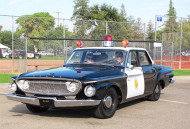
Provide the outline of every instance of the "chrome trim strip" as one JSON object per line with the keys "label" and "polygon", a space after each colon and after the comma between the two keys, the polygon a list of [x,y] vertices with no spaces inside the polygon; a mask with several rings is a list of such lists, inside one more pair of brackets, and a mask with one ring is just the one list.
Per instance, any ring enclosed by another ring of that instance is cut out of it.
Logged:
{"label": "chrome trim strip", "polygon": [[135,76],[139,76],[143,74],[135,74],[133,75],[127,75],[130,77]]}
{"label": "chrome trim strip", "polygon": [[40,106],[39,99],[50,99],[54,100],[54,106],[57,107],[74,107],[89,106],[95,106],[100,104],[101,100],[58,100],[54,97],[43,97],[35,98],[27,97],[23,97],[11,94],[7,94],[6,97],[10,100],[12,100],[24,103],[29,104]]}
{"label": "chrome trim strip", "polygon": [[171,83],[174,83],[176,81],[173,79],[169,79],[170,84]]}
{"label": "chrome trim strip", "polygon": [[[60,77],[60,78],[55,78],[55,77],[21,77],[15,80],[23,80],[23,79],[26,80],[26,79],[35,79],[35,80],[60,80],[60,81],[63,80],[64,81],[65,80],[65,81],[77,81],[75,79],[62,78]],[[78,80],[77,80],[78,81]]]}

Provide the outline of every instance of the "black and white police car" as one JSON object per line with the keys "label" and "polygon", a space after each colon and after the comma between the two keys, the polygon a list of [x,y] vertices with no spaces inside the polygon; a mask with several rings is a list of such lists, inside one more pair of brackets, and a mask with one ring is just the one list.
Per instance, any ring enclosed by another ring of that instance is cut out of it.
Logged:
{"label": "black and white police car", "polygon": [[[154,64],[148,52],[142,48],[134,48],[126,47],[128,43],[125,39],[122,43],[124,47],[110,47],[108,46],[113,46],[112,36],[106,35],[104,45],[108,47],[82,48],[75,49],[72,54],[62,67],[45,69],[24,73],[18,76],[12,77],[13,82],[9,86],[9,88],[12,93],[6,95],[8,99],[24,103],[30,112],[38,113],[47,111],[50,108],[71,107],[69,108],[78,107],[92,107],[94,110],[94,115],[99,118],[108,118],[112,117],[117,109],[118,105],[123,103],[143,97],[147,97],[149,100],[156,101],[160,98],[161,89],[163,89],[175,80],[172,79],[174,75],[172,72],[173,70],[169,67],[157,65]],[[77,46],[81,47],[83,42],[77,41]]]}

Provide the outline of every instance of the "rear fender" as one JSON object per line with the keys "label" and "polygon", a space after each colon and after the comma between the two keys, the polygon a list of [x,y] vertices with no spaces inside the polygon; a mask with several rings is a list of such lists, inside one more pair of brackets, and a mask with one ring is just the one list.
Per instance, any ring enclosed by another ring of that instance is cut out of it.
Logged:
{"label": "rear fender", "polygon": [[164,70],[160,70],[157,75],[156,84],[155,86],[158,85],[159,81],[161,81],[161,86],[163,90],[167,84],[168,86],[169,84],[169,79],[173,77],[175,75],[172,73],[173,69],[167,69],[169,70],[165,69]]}

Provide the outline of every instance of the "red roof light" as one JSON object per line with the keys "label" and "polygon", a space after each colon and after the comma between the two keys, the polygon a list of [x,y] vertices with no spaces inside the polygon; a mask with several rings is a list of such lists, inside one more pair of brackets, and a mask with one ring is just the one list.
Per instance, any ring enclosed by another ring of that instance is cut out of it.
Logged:
{"label": "red roof light", "polygon": [[106,35],[105,37],[105,41],[112,41],[112,39],[111,35]]}
{"label": "red roof light", "polygon": [[77,41],[77,46],[80,47],[84,44],[80,41]]}

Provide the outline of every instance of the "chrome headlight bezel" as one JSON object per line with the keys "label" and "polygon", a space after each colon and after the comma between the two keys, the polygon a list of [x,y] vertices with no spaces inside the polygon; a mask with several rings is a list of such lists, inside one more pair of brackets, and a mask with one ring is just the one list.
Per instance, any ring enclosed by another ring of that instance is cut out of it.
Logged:
{"label": "chrome headlight bezel", "polygon": [[10,92],[13,93],[15,93],[17,91],[17,87],[16,83],[12,82],[13,83],[10,83],[8,87]]}
{"label": "chrome headlight bezel", "polygon": [[91,97],[95,95],[96,91],[95,87],[94,87],[91,85],[87,85],[84,89],[84,93],[87,97]]}
{"label": "chrome headlight bezel", "polygon": [[79,91],[80,89],[80,84],[77,82],[68,82],[70,81],[66,82],[66,85],[67,89],[70,93],[74,93]]}
{"label": "chrome headlight bezel", "polygon": [[26,80],[18,80],[17,83],[18,87],[22,90],[25,91],[29,90],[29,82]]}

